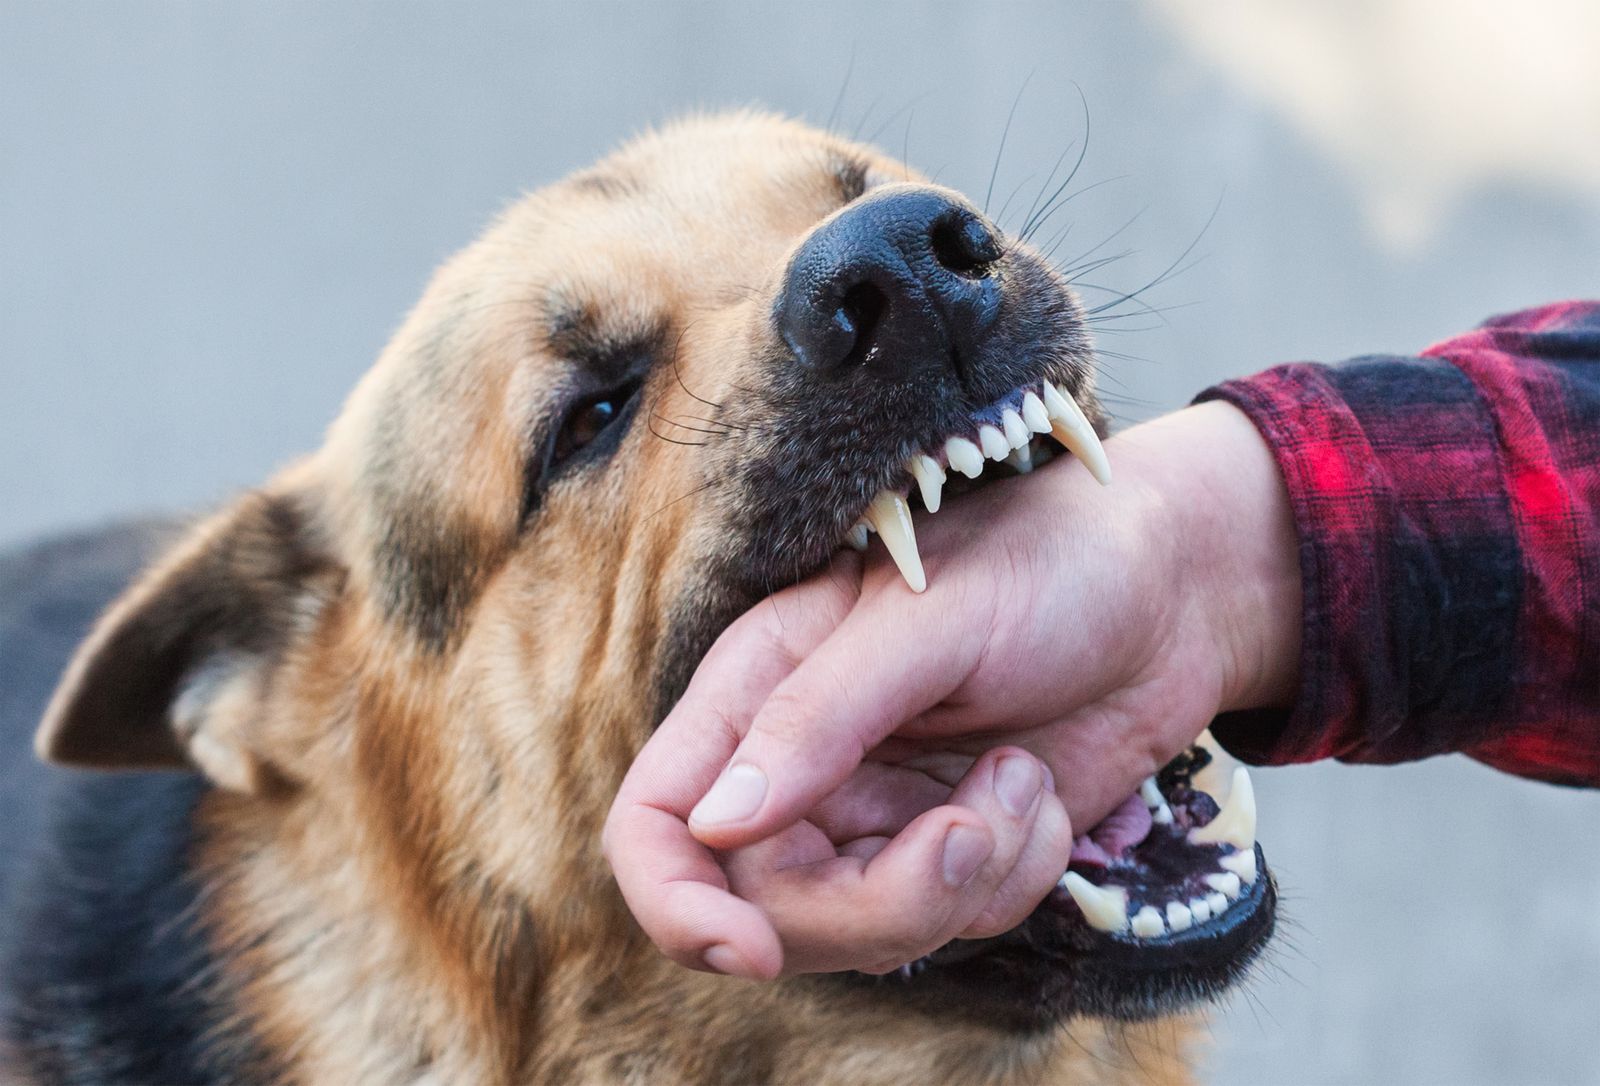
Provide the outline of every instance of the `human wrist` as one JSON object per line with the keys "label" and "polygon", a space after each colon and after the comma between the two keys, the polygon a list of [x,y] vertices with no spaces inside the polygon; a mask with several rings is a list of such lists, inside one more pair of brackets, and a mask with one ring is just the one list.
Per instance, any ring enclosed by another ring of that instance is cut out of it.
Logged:
{"label": "human wrist", "polygon": [[1190,635],[1203,637],[1216,649],[1219,712],[1255,708],[1286,708],[1292,705],[1298,683],[1302,606],[1297,534],[1287,490],[1271,450],[1247,415],[1227,403],[1212,402],[1190,407],[1128,431],[1145,485],[1159,492],[1159,529],[1171,545],[1174,588]]}

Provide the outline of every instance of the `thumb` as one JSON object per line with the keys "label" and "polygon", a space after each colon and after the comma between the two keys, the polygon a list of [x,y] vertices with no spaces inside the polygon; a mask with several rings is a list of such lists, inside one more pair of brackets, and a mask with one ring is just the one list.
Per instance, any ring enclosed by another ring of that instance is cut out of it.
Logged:
{"label": "thumb", "polygon": [[696,838],[712,848],[733,848],[753,843],[791,826],[846,781],[871,750],[903,724],[940,702],[959,686],[981,655],[984,627],[919,615],[917,625],[910,621],[912,611],[940,613],[938,608],[916,607],[925,597],[916,597],[902,606],[859,607],[771,691],[714,784],[689,815],[689,828]]}

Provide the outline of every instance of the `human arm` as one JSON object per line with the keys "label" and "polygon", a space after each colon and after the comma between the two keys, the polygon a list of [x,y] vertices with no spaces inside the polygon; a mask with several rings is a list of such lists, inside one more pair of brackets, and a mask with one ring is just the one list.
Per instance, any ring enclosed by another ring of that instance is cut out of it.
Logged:
{"label": "human arm", "polygon": [[1413,357],[1371,357],[1332,367],[1297,363],[1220,386],[1202,395],[1236,404],[1263,433],[1289,488],[1305,593],[1299,694],[1292,708],[1227,715],[1212,730],[1231,751],[1252,762],[1275,764],[1331,758],[1389,764],[1457,750],[1508,772],[1564,783],[1600,785],[1600,304],[1563,303],[1507,315]]}

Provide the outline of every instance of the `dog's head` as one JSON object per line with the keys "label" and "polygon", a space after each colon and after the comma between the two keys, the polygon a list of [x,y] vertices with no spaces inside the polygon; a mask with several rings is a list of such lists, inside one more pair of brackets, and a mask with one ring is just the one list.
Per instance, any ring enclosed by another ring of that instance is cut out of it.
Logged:
{"label": "dog's head", "polygon": [[[686,122],[640,139],[596,166],[524,199],[441,270],[315,454],[203,526],[112,609],[73,664],[40,734],[45,755],[95,766],[197,765],[221,785],[209,854],[220,871],[230,850],[272,851],[286,880],[383,886],[390,900],[372,930],[445,976],[483,1023],[517,1002],[548,1005],[550,986],[589,984],[581,1013],[708,1019],[718,1004],[780,999],[923,1024],[930,1040],[978,1024],[998,1043],[1036,1034],[1078,1012],[1134,1018],[1220,991],[1271,930],[1272,890],[1250,842],[1192,844],[1185,831],[1214,817],[1223,787],[1198,788],[1205,752],[1171,768],[1131,818],[1139,832],[1101,835],[1081,848],[1079,906],[1063,887],[1019,930],[996,940],[959,944],[888,977],[785,983],[756,998],[735,983],[650,965],[605,873],[597,842],[609,801],[628,764],[721,628],[766,593],[821,569],[866,523],[878,531],[909,582],[920,579],[910,508],[934,509],[964,475],[1011,473],[1047,459],[1049,431],[1097,468],[1100,428],[1083,313],[1064,282],[1036,250],[1004,234],[960,194],[931,184],[871,149],[795,123],[745,113]],[[277,910],[257,887],[236,890],[233,909]],[[372,903],[334,905],[327,887],[302,891],[357,918]],[[674,1008],[661,990],[693,992]]]}

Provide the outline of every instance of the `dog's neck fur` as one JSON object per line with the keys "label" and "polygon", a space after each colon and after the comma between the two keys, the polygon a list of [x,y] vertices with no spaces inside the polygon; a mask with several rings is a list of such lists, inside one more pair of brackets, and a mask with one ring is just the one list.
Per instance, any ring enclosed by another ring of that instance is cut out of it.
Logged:
{"label": "dog's neck fur", "polygon": [[[248,1023],[268,1051],[287,1054],[287,1080],[413,1083],[591,1081],[1018,1081],[1184,1082],[1183,1027],[1171,1023],[1072,1037],[1050,1030],[1028,1043],[955,1020],[910,1018],[866,999],[847,998],[827,981],[804,977],[765,986],[685,971],[655,953],[631,921],[595,847],[578,850],[585,859],[546,870],[546,884],[522,902],[478,868],[476,882],[447,854],[429,851],[425,809],[414,810],[405,828],[372,822],[397,816],[352,793],[339,804],[278,809],[215,792],[201,810],[202,861],[216,897],[218,929]],[[596,843],[603,807],[565,827]]]}

